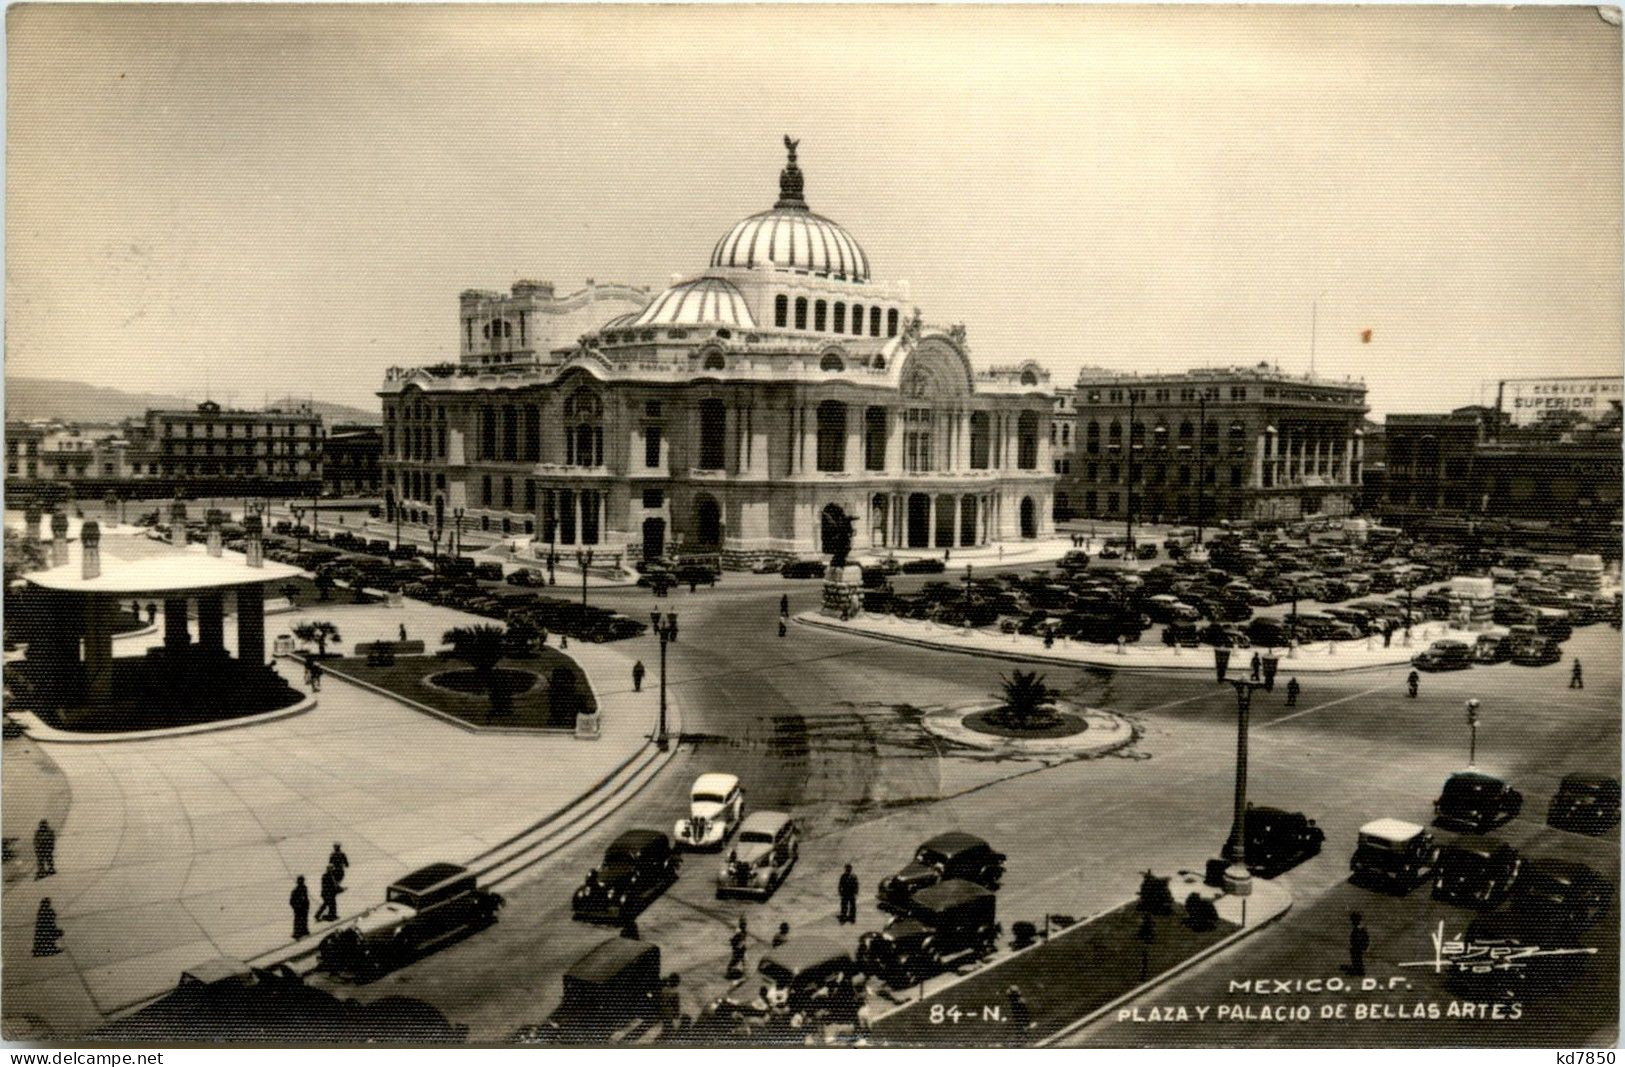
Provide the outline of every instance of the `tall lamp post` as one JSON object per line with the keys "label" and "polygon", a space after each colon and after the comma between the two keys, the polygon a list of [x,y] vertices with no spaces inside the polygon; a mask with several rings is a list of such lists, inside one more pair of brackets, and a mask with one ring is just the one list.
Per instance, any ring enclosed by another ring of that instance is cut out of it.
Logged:
{"label": "tall lamp post", "polygon": [[576,558],[581,569],[582,577],[582,605],[587,606],[588,570],[593,560],[593,552],[590,547],[584,550],[578,549],[576,553]]}
{"label": "tall lamp post", "polygon": [[555,573],[557,553],[556,548],[556,539],[559,520],[556,514],[550,514],[547,521],[549,544],[547,563],[548,585],[556,585],[556,577]]}
{"label": "tall lamp post", "polygon": [[1233,821],[1230,839],[1226,847],[1224,857],[1230,864],[1223,875],[1226,892],[1238,896],[1248,896],[1251,891],[1251,877],[1246,865],[1246,806],[1249,713],[1252,693],[1263,684],[1248,678],[1229,679],[1237,693],[1238,722]]}
{"label": "tall lamp post", "polygon": [[463,550],[462,535],[462,526],[465,514],[465,509],[461,507],[454,507],[453,512],[455,527],[455,538],[453,554],[460,556]]}
{"label": "tall lamp post", "polygon": [[301,505],[291,505],[290,510],[294,518],[294,535],[296,539],[296,556],[300,554],[304,529],[302,521],[305,510]]}
{"label": "tall lamp post", "polygon": [[677,616],[675,612],[663,614],[657,610],[650,613],[651,626],[660,641],[660,672],[659,715],[655,740],[659,750],[665,751],[670,747],[667,732],[667,645],[676,640],[678,629]]}
{"label": "tall lamp post", "polygon": [[428,535],[431,542],[432,552],[432,563],[434,575],[438,576],[438,546],[444,531],[439,527],[431,527],[428,531]]}
{"label": "tall lamp post", "polygon": [[1470,735],[1469,761],[1467,766],[1467,770],[1474,770],[1476,758],[1476,732],[1479,721],[1478,710],[1480,706],[1480,700],[1474,698],[1467,700],[1465,706],[1467,723],[1469,727]]}

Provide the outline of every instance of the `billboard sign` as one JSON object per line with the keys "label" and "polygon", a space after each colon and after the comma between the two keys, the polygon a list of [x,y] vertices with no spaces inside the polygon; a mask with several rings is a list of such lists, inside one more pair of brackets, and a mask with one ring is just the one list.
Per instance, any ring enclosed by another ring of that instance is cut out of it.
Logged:
{"label": "billboard sign", "polygon": [[1503,409],[1514,426],[1523,426],[1535,423],[1546,413],[1572,413],[1587,421],[1594,421],[1619,408],[1625,397],[1625,380],[1617,377],[1506,380],[1502,383]]}

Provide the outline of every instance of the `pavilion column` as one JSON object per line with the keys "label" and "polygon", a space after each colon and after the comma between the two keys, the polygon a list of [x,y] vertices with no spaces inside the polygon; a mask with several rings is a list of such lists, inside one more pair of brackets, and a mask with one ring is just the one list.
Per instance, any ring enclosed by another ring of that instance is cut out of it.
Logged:
{"label": "pavilion column", "polygon": [[187,614],[187,598],[166,598],[164,602],[164,646],[167,652],[179,654],[185,651],[190,642]]}
{"label": "pavilion column", "polygon": [[1265,459],[1266,436],[1262,433],[1257,436],[1253,467],[1252,485],[1255,489],[1263,486],[1263,470]]}
{"label": "pavilion column", "polygon": [[810,471],[816,471],[818,463],[816,418],[815,409],[804,404],[800,409],[801,435],[801,449],[800,470],[804,474]]}
{"label": "pavilion column", "polygon": [[960,496],[955,495],[950,497],[953,515],[951,542],[954,547],[958,547],[961,540],[961,529],[962,505]]}
{"label": "pavilion column", "polygon": [[239,664],[262,669],[266,664],[264,628],[264,587],[256,584],[237,587],[238,655]]}
{"label": "pavilion column", "polygon": [[197,600],[198,608],[198,644],[201,651],[208,652],[224,652],[224,606],[222,593],[216,592],[200,594]]}
{"label": "pavilion column", "polygon": [[118,606],[118,602],[98,595],[86,598],[84,622],[84,655],[85,697],[87,702],[93,705],[106,704],[112,700],[113,651],[112,640],[113,616]]}

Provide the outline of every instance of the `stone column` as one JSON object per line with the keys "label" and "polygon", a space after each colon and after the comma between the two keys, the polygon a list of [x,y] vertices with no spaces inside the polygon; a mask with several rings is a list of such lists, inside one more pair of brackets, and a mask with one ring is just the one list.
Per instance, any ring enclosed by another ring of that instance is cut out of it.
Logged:
{"label": "stone column", "polygon": [[236,596],[238,629],[238,660],[244,667],[263,668],[266,664],[264,625],[264,586],[256,584],[238,587]]}
{"label": "stone column", "polygon": [[970,470],[972,465],[971,458],[971,437],[970,424],[971,418],[969,410],[962,410],[959,415],[960,427],[959,470]]}
{"label": "stone column", "polygon": [[724,473],[735,473],[743,469],[743,461],[742,450],[739,446],[739,419],[736,407],[731,403],[724,406],[724,446],[723,467]]}
{"label": "stone column", "polygon": [[100,577],[100,566],[99,543],[100,537],[99,524],[93,520],[88,520],[82,524],[81,532],[82,560],[82,578],[88,580]]}
{"label": "stone column", "polygon": [[111,701],[113,666],[112,639],[113,616],[118,606],[118,601],[106,597],[90,596],[85,599],[84,630],[84,671],[87,702],[91,704],[105,704]]}
{"label": "stone column", "polygon": [[1352,484],[1353,480],[1352,476],[1354,457],[1354,439],[1351,435],[1344,438],[1344,451],[1343,482]]}
{"label": "stone column", "polygon": [[187,599],[183,597],[178,598],[166,597],[164,601],[164,647],[169,654],[184,654],[190,642],[187,615]]}
{"label": "stone column", "polygon": [[928,494],[928,528],[926,542],[926,547],[931,548],[936,547],[936,542],[938,494],[934,492]]}
{"label": "stone column", "polygon": [[187,544],[186,525],[187,510],[184,501],[177,499],[171,502],[170,511],[170,543],[176,547],[184,548]]}
{"label": "stone column", "polygon": [[961,496],[955,495],[950,498],[952,502],[953,516],[951,539],[953,547],[958,547],[961,541],[960,532],[960,527],[962,511]]}
{"label": "stone column", "polygon": [[203,592],[197,597],[198,617],[198,647],[205,652],[224,652],[224,609],[222,592]]}
{"label": "stone column", "polygon": [[1263,471],[1265,444],[1267,439],[1265,435],[1261,433],[1256,437],[1256,452],[1254,457],[1252,483],[1254,488],[1260,488],[1263,484]]}
{"label": "stone column", "polygon": [[52,568],[64,565],[68,562],[68,539],[69,521],[67,515],[62,512],[54,512],[51,517],[51,524],[53,540],[51,546],[51,557],[50,564]]}
{"label": "stone column", "polygon": [[866,416],[866,408],[858,405],[848,405],[843,470],[849,473],[861,472],[864,468],[862,451],[863,433]]}

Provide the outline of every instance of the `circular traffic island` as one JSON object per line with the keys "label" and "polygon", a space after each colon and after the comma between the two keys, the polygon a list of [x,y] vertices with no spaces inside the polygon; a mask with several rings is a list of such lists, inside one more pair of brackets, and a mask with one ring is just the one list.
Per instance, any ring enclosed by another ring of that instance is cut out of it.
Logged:
{"label": "circular traffic island", "polygon": [[929,711],[920,720],[927,732],[963,750],[975,750],[977,754],[997,758],[1027,757],[1056,760],[1098,756],[1127,747],[1137,739],[1136,727],[1125,718],[1107,711],[1056,701],[1037,714],[1012,718],[1004,702],[988,701]]}
{"label": "circular traffic island", "polygon": [[963,725],[973,731],[1003,738],[1040,740],[1072,737],[1089,729],[1091,724],[1082,715],[1052,707],[1039,716],[1022,720],[1018,720],[1011,716],[1007,708],[1000,707],[972,713],[963,718]]}

